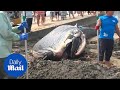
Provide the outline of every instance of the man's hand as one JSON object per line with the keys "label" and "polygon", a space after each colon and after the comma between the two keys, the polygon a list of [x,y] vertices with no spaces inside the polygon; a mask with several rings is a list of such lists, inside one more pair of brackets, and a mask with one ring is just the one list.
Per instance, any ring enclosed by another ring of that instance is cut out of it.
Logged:
{"label": "man's hand", "polygon": [[23,31],[25,27],[27,30],[28,26],[28,25],[26,21],[22,22],[18,27],[18,31],[19,30]]}
{"label": "man's hand", "polygon": [[95,26],[95,30],[99,30],[99,27],[101,26]]}
{"label": "man's hand", "polygon": [[101,20],[99,18],[95,27],[95,30],[99,30],[99,29],[101,25]]}

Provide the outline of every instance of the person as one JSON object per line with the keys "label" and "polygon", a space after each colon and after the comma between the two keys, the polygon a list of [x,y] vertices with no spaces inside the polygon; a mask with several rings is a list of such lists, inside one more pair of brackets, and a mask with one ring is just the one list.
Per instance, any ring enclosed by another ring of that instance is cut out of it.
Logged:
{"label": "person", "polygon": [[31,32],[31,28],[33,19],[33,11],[25,11],[26,15],[26,19],[28,26],[27,32]]}
{"label": "person", "polygon": [[79,17],[80,15],[80,11],[76,11],[78,15]]}
{"label": "person", "polygon": [[44,11],[45,14],[44,15],[46,18],[46,12],[48,11]]}
{"label": "person", "polygon": [[78,16],[80,16],[80,14],[83,18],[83,11],[77,11]]}
{"label": "person", "polygon": [[12,26],[10,22],[9,18],[5,11],[0,11],[0,79],[9,79],[13,77],[10,77],[5,73],[4,68],[4,62],[6,57],[12,53],[12,45],[13,41],[23,40],[27,40],[28,39],[28,35],[27,33],[23,33],[19,35],[16,33],[21,31],[25,29],[23,28],[28,28],[27,22],[25,22],[25,21],[20,24],[19,26],[13,27]]}
{"label": "person", "polygon": [[69,16],[71,19],[71,14],[73,18],[75,18],[73,12],[74,11],[69,11]]}
{"label": "person", "polygon": [[92,12],[94,16],[96,15],[96,11],[94,11]]}
{"label": "person", "polygon": [[84,15],[83,16],[84,12],[85,11],[80,11],[81,16],[83,17]]}
{"label": "person", "polygon": [[39,22],[41,18],[41,25],[43,25],[45,21],[45,11],[36,11],[37,15],[37,21],[38,27],[40,23]]}
{"label": "person", "polygon": [[87,11],[88,13],[89,16],[91,13],[91,11]]}
{"label": "person", "polygon": [[35,20],[33,20],[35,24],[36,18],[36,13],[37,12],[33,11],[33,18]]}
{"label": "person", "polygon": [[[100,16],[95,27],[96,30],[99,30],[100,34],[99,35],[99,62],[103,64],[105,63],[108,67],[112,66],[112,62],[111,64],[110,60],[112,54],[114,43],[114,34],[115,30],[120,39],[120,31],[118,25],[118,21],[116,17],[115,19],[114,15],[113,17],[114,11],[106,11],[106,15]],[[105,62],[103,62],[104,55],[105,53]]]}
{"label": "person", "polygon": [[60,11],[61,19],[61,20],[65,20],[66,19],[67,11]]}
{"label": "person", "polygon": [[55,11],[56,20],[59,20],[60,12],[61,11]]}
{"label": "person", "polygon": [[54,21],[53,19],[55,15],[55,11],[50,11],[50,16],[51,22]]}

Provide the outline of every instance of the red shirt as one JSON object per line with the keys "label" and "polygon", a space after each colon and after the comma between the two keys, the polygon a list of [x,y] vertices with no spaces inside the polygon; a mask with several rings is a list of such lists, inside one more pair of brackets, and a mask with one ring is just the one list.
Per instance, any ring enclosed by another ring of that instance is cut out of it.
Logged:
{"label": "red shirt", "polygon": [[45,11],[36,11],[37,14],[45,14]]}

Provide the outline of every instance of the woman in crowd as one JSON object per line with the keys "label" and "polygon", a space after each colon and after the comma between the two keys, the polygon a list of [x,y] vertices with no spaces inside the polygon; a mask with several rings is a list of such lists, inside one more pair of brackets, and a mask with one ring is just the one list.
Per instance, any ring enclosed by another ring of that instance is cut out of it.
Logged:
{"label": "woman in crowd", "polygon": [[41,21],[41,25],[43,25],[45,21],[45,11],[36,11],[37,17],[37,23],[39,27],[40,23],[39,21]]}

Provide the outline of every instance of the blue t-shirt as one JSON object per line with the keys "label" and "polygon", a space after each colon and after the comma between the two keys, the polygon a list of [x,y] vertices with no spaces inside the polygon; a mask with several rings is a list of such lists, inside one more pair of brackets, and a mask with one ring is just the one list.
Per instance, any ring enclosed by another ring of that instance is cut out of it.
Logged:
{"label": "blue t-shirt", "polygon": [[105,16],[100,16],[99,18],[101,21],[101,27],[99,37],[100,38],[113,39],[114,34],[116,27],[116,26],[118,22],[117,18],[113,17],[115,16],[111,16],[103,15]]}

